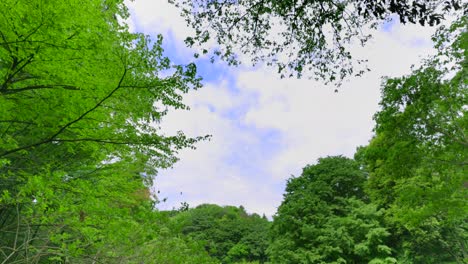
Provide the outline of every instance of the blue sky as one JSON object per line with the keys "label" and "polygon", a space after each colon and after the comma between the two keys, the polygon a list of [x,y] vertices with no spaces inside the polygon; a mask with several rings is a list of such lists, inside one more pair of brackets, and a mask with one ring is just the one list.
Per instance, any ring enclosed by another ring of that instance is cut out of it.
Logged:
{"label": "blue sky", "polygon": [[[171,111],[161,123],[164,133],[171,134],[182,129],[188,136],[212,135],[212,139],[198,144],[196,150],[184,150],[179,153],[180,160],[173,168],[161,171],[156,179],[154,189],[160,191],[159,198],[169,198],[158,206],[162,209],[178,208],[181,202],[188,202],[192,207],[205,202],[223,205],[243,205],[248,211],[273,216],[281,202],[286,180],[293,175],[299,175],[305,165],[315,163],[317,158],[329,155],[343,155],[351,157],[358,146],[367,144],[372,135],[373,122],[372,116],[378,110],[381,76],[398,76],[408,73],[412,64],[419,64],[421,59],[434,52],[430,40],[433,29],[414,26],[403,26],[394,21],[373,32],[374,37],[366,47],[351,47],[355,56],[368,58],[371,71],[363,77],[352,79],[343,85],[339,93],[334,93],[334,88],[326,86],[322,83],[306,79],[280,79],[275,70],[262,65],[250,67],[246,64],[240,67],[229,67],[220,60],[212,64],[206,59],[196,60],[199,72],[203,78],[204,88],[190,92],[184,98],[184,102],[191,107],[191,111]],[[176,10],[164,0],[137,0],[127,3],[131,12],[131,18],[128,22],[132,30],[152,35],[160,34],[164,35],[164,46],[167,56],[177,63],[193,62],[192,51],[184,46],[183,40],[190,31]]]}

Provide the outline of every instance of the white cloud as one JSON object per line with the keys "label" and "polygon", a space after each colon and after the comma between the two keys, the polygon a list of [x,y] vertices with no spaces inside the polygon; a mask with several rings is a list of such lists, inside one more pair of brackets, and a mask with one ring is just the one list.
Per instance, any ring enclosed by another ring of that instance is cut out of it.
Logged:
{"label": "white cloud", "polygon": [[305,164],[312,163],[321,156],[342,154],[352,156],[357,146],[367,144],[372,134],[373,123],[372,116],[378,109],[378,103],[380,92],[381,76],[399,76],[409,73],[412,64],[418,64],[424,57],[433,52],[429,45],[423,46],[413,45],[415,39],[420,39],[424,42],[430,42],[430,30],[423,30],[416,26],[404,28],[396,25],[389,33],[376,32],[373,41],[363,48],[359,47],[354,49],[355,55],[369,58],[369,67],[373,70],[362,77],[353,79],[342,87],[339,93],[334,93],[332,88],[310,80],[280,80],[272,69],[251,70],[239,73],[238,77],[239,87],[243,90],[249,92],[255,91],[259,96],[258,105],[249,109],[244,119],[247,124],[262,128],[273,128],[279,130],[283,136],[283,149],[271,161],[269,165],[271,175],[276,179],[285,179],[292,173],[298,175]]}
{"label": "white cloud", "polygon": [[[292,174],[298,175],[306,164],[315,162],[320,156],[343,154],[351,157],[356,147],[367,143],[372,134],[373,123],[372,116],[378,108],[381,76],[399,76],[409,72],[411,64],[416,64],[427,54],[431,53],[430,35],[433,30],[416,26],[403,26],[396,24],[387,32],[376,32],[372,41],[365,47],[353,47],[354,55],[368,59],[372,72],[344,84],[338,93],[333,92],[333,88],[311,80],[279,79],[274,69],[261,67],[251,68],[230,68],[220,61],[206,66],[202,73],[213,78],[201,90],[192,92],[185,96],[185,102],[191,107],[191,111],[174,111],[169,113],[161,124],[165,132],[169,134],[182,129],[188,136],[212,135],[212,141],[199,143],[197,150],[185,150],[180,153],[180,161],[171,169],[162,171],[156,179],[156,189],[161,190],[160,198],[169,197],[168,202],[160,205],[162,209],[176,207],[184,200],[193,206],[203,203],[243,205],[251,212],[273,214],[281,201],[285,180]],[[176,9],[163,0],[140,0],[128,3],[132,14],[131,27],[149,34],[163,33],[171,36],[178,50],[186,50],[180,54],[171,54],[192,60],[191,53],[184,47],[183,40],[190,32]]]}
{"label": "white cloud", "polygon": [[[223,88],[226,82],[222,82],[218,85],[209,84],[200,91],[190,93],[184,101],[191,107],[191,111],[176,111],[169,113],[162,125],[165,132],[170,133],[182,129],[187,135],[192,136],[211,134],[213,138],[209,141],[199,143],[196,150],[185,150],[180,153],[180,161],[171,169],[162,171],[156,180],[156,188],[161,190],[160,198],[168,196],[168,202],[160,205],[161,210],[179,206],[180,202],[187,201],[193,206],[203,203],[213,203],[227,205],[243,205],[251,212],[265,213],[269,215],[273,214],[281,196],[276,193],[269,187],[270,183],[262,183],[263,179],[259,179],[258,175],[250,175],[251,169],[240,166],[240,157],[245,156],[251,159],[252,164],[262,166],[262,155],[257,151],[251,151],[261,144],[262,139],[257,137],[254,132],[245,130],[239,126],[237,121],[223,117],[223,112],[236,107],[244,101],[230,93],[228,89]],[[214,107],[215,111],[210,108]]]}
{"label": "white cloud", "polygon": [[177,40],[183,40],[189,34],[193,33],[191,29],[186,26],[186,23],[180,15],[180,11],[166,0],[138,0],[134,1],[126,0],[125,3],[131,13],[131,19],[137,30],[139,30],[152,35],[160,33],[166,35],[172,32]]}

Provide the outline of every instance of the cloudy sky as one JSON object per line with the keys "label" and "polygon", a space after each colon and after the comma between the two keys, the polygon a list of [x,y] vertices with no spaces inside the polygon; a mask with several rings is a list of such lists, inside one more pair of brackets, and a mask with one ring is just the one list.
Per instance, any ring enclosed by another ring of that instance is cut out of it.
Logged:
{"label": "cloudy sky", "polygon": [[[243,205],[248,211],[273,216],[281,202],[286,180],[293,175],[299,176],[304,165],[316,163],[317,158],[329,155],[344,155],[352,158],[357,146],[366,145],[371,137],[374,124],[372,117],[378,108],[382,76],[399,76],[409,73],[411,65],[418,65],[422,59],[433,53],[431,39],[432,29],[415,26],[404,26],[392,21],[373,32],[374,37],[366,47],[353,47],[354,54],[369,59],[370,73],[345,83],[338,93],[334,93],[334,88],[309,79],[280,79],[274,69],[261,66],[254,67],[230,67],[220,61],[211,64],[205,59],[196,60],[200,74],[203,78],[204,88],[188,93],[183,101],[191,107],[191,111],[171,111],[162,122],[163,130],[169,134],[182,129],[188,136],[212,135],[212,140],[197,144],[197,150],[185,150],[179,153],[180,161],[171,169],[161,171],[156,179],[155,190],[160,190],[159,199],[167,198],[166,202],[159,205],[160,209],[178,208],[181,202],[187,202],[192,207],[202,203],[214,203],[222,205]],[[131,18],[128,22],[132,30],[154,36],[161,33],[164,37],[164,47],[168,56],[177,63],[186,63],[193,61],[192,52],[184,46],[183,40],[190,31],[176,9],[169,5],[166,0],[138,0],[127,3],[131,12]]]}

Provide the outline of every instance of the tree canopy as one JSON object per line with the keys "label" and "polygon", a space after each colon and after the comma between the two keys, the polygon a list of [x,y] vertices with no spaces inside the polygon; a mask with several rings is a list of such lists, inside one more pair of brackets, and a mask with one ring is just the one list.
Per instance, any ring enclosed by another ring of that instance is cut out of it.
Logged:
{"label": "tree canopy", "polygon": [[[123,22],[128,13],[122,1],[1,1],[0,33],[0,263],[44,263],[48,261],[89,263],[102,262],[131,262],[143,257],[142,248],[159,241],[161,226],[155,226],[157,219],[148,188],[157,169],[170,166],[176,159],[177,149],[192,146],[199,138],[188,138],[182,134],[166,136],[159,131],[157,122],[169,108],[186,108],[181,102],[181,95],[189,90],[201,86],[194,65],[174,65],[163,54],[160,35],[153,43],[146,35],[130,33]],[[159,254],[152,249],[150,254]]]}
{"label": "tree canopy", "polygon": [[[158,199],[149,190],[157,169],[170,167],[177,159],[177,151],[195,144],[204,137],[190,138],[181,133],[166,136],[157,125],[170,109],[187,109],[182,102],[182,94],[202,86],[194,64],[176,65],[163,55],[161,35],[153,40],[143,34],[131,33],[124,21],[129,14],[122,0],[59,1],[2,0],[0,7],[0,32],[0,263],[269,263],[445,263],[466,263],[468,259],[467,192],[467,94],[468,17],[461,17],[449,27],[441,27],[433,38],[439,53],[405,76],[385,79],[382,84],[381,108],[375,115],[375,134],[368,146],[360,147],[352,159],[341,156],[320,158],[316,164],[306,166],[300,176],[288,179],[283,201],[272,223],[256,214],[248,214],[243,207],[206,204],[177,211],[161,212],[154,209]],[[323,78],[336,79],[352,73],[346,44],[355,39],[365,42],[368,36],[360,35],[359,29],[368,23],[380,23],[396,13],[402,23],[439,24],[444,15],[465,8],[457,1],[335,1],[242,1],[179,2],[188,20],[197,30],[195,37],[187,40],[189,44],[203,44],[209,40],[211,31],[201,28],[209,20],[219,42],[225,49],[213,52],[235,63],[234,46],[246,44],[241,50],[257,55],[253,60],[268,59],[282,71],[301,73],[310,64]],[[285,65],[275,56],[289,46],[298,50]],[[268,38],[276,23],[283,23],[282,40],[276,42]]]}
{"label": "tree canopy", "polygon": [[267,219],[256,214],[248,214],[243,207],[226,206],[222,207],[217,205],[209,204],[203,204],[183,212],[178,213],[174,218],[174,222],[180,232],[195,240],[203,243],[208,253],[214,258],[223,263],[234,263],[249,262],[265,263],[267,259],[266,249],[269,243],[269,228],[270,224]]}
{"label": "tree canopy", "polygon": [[394,224],[395,232],[400,234],[401,244],[409,258],[421,263],[443,263],[449,259],[463,263],[468,257],[466,249],[468,208],[466,202],[468,176],[466,168],[468,159],[467,136],[468,120],[467,116],[468,94],[467,62],[468,48],[467,21],[466,17],[439,33],[436,38],[439,54],[414,71],[410,75],[386,80],[383,84],[382,90],[383,96],[380,104],[382,108],[375,116],[376,124],[376,135],[367,147],[361,149],[356,156],[362,157],[369,175],[369,195],[378,206],[387,209],[389,222]]}
{"label": "tree canopy", "polygon": [[[406,0],[402,1],[388,0],[364,0],[342,1],[337,0],[287,1],[244,0],[236,1],[171,0],[175,5],[180,7],[182,15],[190,26],[195,29],[195,35],[187,37],[186,42],[189,46],[202,47],[201,53],[210,53],[211,58],[218,56],[233,64],[239,63],[239,53],[246,54],[251,57],[254,64],[260,61],[276,66],[281,76],[301,76],[305,74],[312,77],[339,83],[343,78],[353,75],[360,75],[366,71],[365,58],[353,60],[349,48],[350,43],[365,44],[371,37],[364,29],[368,27],[375,27],[397,16],[400,22],[433,26],[439,24],[445,16],[466,12],[468,6],[457,0]],[[220,48],[209,52],[204,45],[214,39]]]}
{"label": "tree canopy", "polygon": [[272,226],[272,242],[269,247],[268,252],[273,263],[396,263],[391,256],[391,248],[386,245],[386,241],[390,234],[382,224],[382,212],[378,211],[375,206],[368,202],[363,189],[366,176],[355,161],[340,156],[334,157],[321,158],[316,165],[306,166],[300,176],[288,180],[284,200],[279,208]]}

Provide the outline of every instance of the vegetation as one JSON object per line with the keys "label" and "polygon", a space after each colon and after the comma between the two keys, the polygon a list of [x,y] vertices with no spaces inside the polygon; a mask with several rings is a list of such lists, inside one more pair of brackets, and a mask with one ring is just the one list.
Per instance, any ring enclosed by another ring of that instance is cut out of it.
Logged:
{"label": "vegetation", "polygon": [[267,259],[266,250],[269,241],[268,234],[270,223],[265,216],[261,217],[256,214],[249,215],[242,206],[238,208],[231,206],[221,207],[217,205],[205,204],[177,214],[174,219],[178,231],[196,241],[203,242],[206,250],[212,257],[223,263],[252,262],[264,263]]}
{"label": "vegetation", "polygon": [[468,46],[467,19],[463,18],[447,29],[440,30],[435,38],[440,53],[407,76],[385,80],[382,89],[381,109],[375,116],[376,123],[375,136],[368,146],[359,148],[355,156],[356,162],[339,156],[320,159],[316,165],[305,167],[301,176],[288,181],[284,199],[272,224],[272,240],[268,249],[270,260],[274,263],[467,263],[468,229],[467,222],[468,208],[466,203],[468,175],[466,169],[468,157],[467,140],[468,119],[466,114],[468,84],[467,65]]}
{"label": "vegetation", "polygon": [[[175,160],[175,153],[180,148],[192,146],[198,139],[187,138],[182,134],[164,137],[152,123],[165,114],[164,110],[153,107],[158,102],[167,107],[184,108],[180,101],[183,93],[200,86],[194,65],[174,65],[162,55],[161,37],[153,44],[145,35],[129,33],[127,27],[118,21],[128,16],[122,1],[17,1],[7,0],[0,3],[0,78],[0,263],[49,263],[53,261],[65,263],[134,263],[149,259],[167,259],[188,258],[186,252],[195,251],[195,246],[190,242],[163,234],[165,222],[153,210],[153,203],[147,188],[156,169],[170,166]],[[167,253],[159,250],[162,242],[174,244]]]}
{"label": "vegetation", "polygon": [[[466,114],[467,96],[468,44],[467,19],[463,18],[446,31],[439,32],[437,46],[440,50],[439,54],[408,76],[386,80],[382,88],[383,96],[381,103],[382,110],[375,115],[376,123],[376,135],[367,147],[361,149],[358,153],[369,173],[368,193],[375,204],[387,210],[387,220],[398,240],[403,255],[418,260],[418,263],[444,263],[445,259],[462,263],[467,261],[467,218],[468,208],[466,203],[468,175],[466,169],[468,157],[467,140],[468,119]],[[456,37],[450,39],[449,34]]]}
{"label": "vegetation", "polygon": [[386,241],[390,234],[382,224],[382,211],[378,211],[375,205],[369,204],[363,190],[366,177],[355,161],[342,157],[328,157],[320,159],[317,165],[305,167],[301,176],[289,180],[283,202],[279,208],[272,227],[272,243],[269,248],[269,254],[273,263],[394,263],[391,257],[391,248],[386,245]]}
{"label": "vegetation", "polygon": [[[340,84],[344,78],[354,75],[361,75],[367,70],[365,58],[352,58],[349,44],[358,43],[364,46],[371,37],[364,28],[374,28],[388,21],[393,17],[399,18],[399,22],[432,26],[439,24],[445,17],[455,14],[462,15],[468,8],[467,4],[457,0],[354,0],[350,1],[328,0],[317,0],[301,1],[293,0],[279,1],[245,0],[235,1],[171,0],[181,11],[189,26],[195,29],[195,34],[186,39],[186,44],[192,47],[199,47],[201,53],[210,55],[212,59],[219,57],[234,65],[239,63],[239,53],[248,54],[254,64],[261,62],[276,66],[281,77],[300,77],[305,74],[310,77]],[[219,45],[218,49],[208,51],[206,44],[213,40]]]}
{"label": "vegetation", "polygon": [[[194,64],[175,65],[163,55],[161,35],[154,42],[147,36],[130,32],[123,21],[129,15],[121,0],[59,1],[2,0],[0,8],[0,32],[0,263],[353,263],[468,263],[467,149],[468,21],[465,16],[457,20],[449,27],[440,29],[434,38],[439,53],[409,75],[383,80],[381,109],[375,116],[375,135],[368,145],[359,148],[353,160],[340,156],[320,158],[316,164],[306,166],[301,175],[288,180],[284,199],[272,221],[239,207],[204,204],[193,208],[183,207],[180,211],[160,212],[153,208],[158,199],[148,189],[157,170],[171,166],[181,148],[191,147],[202,138],[188,138],[182,132],[173,136],[163,135],[157,124],[169,109],[187,108],[181,102],[183,93],[202,87]],[[357,32],[362,25],[387,19],[392,14],[398,14],[402,22],[438,24],[443,15],[462,8],[457,1],[444,1],[441,10],[435,7],[436,1],[363,1],[350,1],[350,7],[335,1],[240,1],[237,6],[230,1],[193,2],[189,7],[197,7],[200,13],[184,13],[198,30],[196,37],[188,40],[189,44],[206,42],[210,36],[200,29],[208,15],[218,11],[225,19],[209,16],[218,32],[217,39],[226,50],[213,52],[233,61],[232,44],[252,43],[243,52],[257,54],[254,60],[269,58],[280,67],[300,74],[309,63],[323,76],[333,80],[351,73],[345,43],[355,37],[364,42],[368,39]],[[286,42],[272,42],[266,37],[272,17],[282,18],[289,33],[284,35]],[[275,54],[295,41],[299,44],[296,58],[289,64],[274,61]],[[326,24],[335,32],[332,45],[324,39]],[[345,65],[338,69],[330,61]]]}

